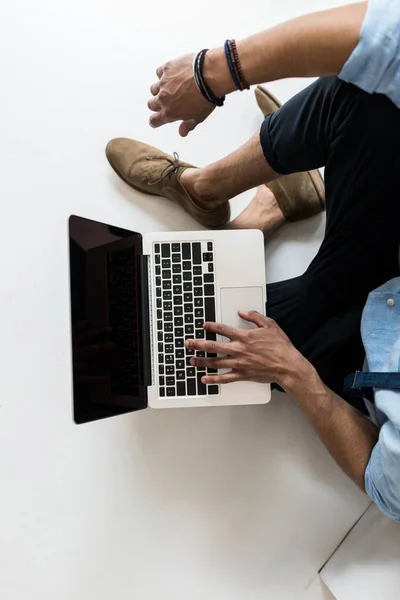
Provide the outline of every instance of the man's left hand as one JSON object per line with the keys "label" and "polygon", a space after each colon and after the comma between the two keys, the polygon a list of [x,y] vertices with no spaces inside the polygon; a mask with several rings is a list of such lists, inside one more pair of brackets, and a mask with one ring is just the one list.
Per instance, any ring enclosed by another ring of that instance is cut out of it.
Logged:
{"label": "man's left hand", "polygon": [[239,311],[239,315],[242,319],[255,324],[259,328],[249,330],[232,328],[226,325],[215,323],[205,323],[204,328],[207,332],[214,333],[229,339],[228,343],[209,340],[188,339],[185,344],[187,348],[213,354],[223,355],[216,358],[206,358],[192,357],[191,362],[192,366],[220,369],[231,369],[227,373],[215,375],[207,375],[202,378],[203,383],[212,384],[221,384],[244,380],[265,383],[275,382],[285,388],[296,375],[309,363],[296,349],[286,335],[272,319],[266,317],[255,311],[247,312]]}

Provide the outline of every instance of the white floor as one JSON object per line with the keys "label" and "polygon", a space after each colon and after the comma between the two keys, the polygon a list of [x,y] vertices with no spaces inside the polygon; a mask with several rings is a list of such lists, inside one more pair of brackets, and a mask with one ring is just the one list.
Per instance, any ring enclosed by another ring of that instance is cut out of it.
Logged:
{"label": "white floor", "polygon": [[[230,151],[257,131],[261,122],[252,94],[236,94],[187,140],[178,139],[174,125],[156,131],[149,129],[146,103],[156,67],[171,56],[224,42],[225,37],[240,37],[298,13],[331,4],[326,0],[297,2],[258,0],[247,6],[234,0],[217,3],[210,0],[138,3],[131,0],[36,0],[15,0],[0,6],[1,137],[0,158],[2,169],[0,188],[3,210],[1,223],[0,298],[2,325],[0,403],[0,471],[2,487],[0,498],[0,588],[6,600],[71,600],[132,600],[205,600],[283,600],[300,596],[369,502],[336,467],[302,416],[285,396],[276,396],[268,407],[147,412],[78,427],[72,423],[71,406],[67,217],[73,213],[141,231],[196,228],[197,224],[172,204],[138,195],[117,179],[104,158],[104,147],[110,138],[121,135],[141,138],[200,166]],[[300,273],[317,250],[323,231],[323,219],[319,218],[283,229],[267,245],[268,280],[276,280]],[[285,100],[306,82],[290,81],[272,86]],[[250,193],[232,202],[236,214],[250,197]]]}

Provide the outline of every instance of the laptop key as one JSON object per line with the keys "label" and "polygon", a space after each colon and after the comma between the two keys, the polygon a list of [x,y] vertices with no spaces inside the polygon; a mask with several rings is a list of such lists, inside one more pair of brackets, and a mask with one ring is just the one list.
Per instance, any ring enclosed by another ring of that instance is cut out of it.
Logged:
{"label": "laptop key", "polygon": [[187,388],[187,395],[196,395],[196,379],[194,378],[188,378],[186,382]]}
{"label": "laptop key", "polygon": [[202,273],[202,267],[200,266],[194,266],[193,269],[193,274],[196,275],[201,275]]}
{"label": "laptop key", "polygon": [[164,367],[163,365],[159,365],[159,375],[163,375],[164,373]]}
{"label": "laptop key", "polygon": [[158,254],[156,255],[155,256],[155,264],[158,265],[161,263],[160,255]]}
{"label": "laptop key", "polygon": [[167,395],[168,397],[175,396],[175,388],[173,387],[167,387]]}
{"label": "laptop key", "polygon": [[157,312],[157,319],[161,320],[162,318],[162,314],[163,314],[161,309],[158,309]]}
{"label": "laptop key", "polygon": [[182,294],[182,286],[180,285],[174,285],[173,288],[173,293],[174,295],[178,295]]}
{"label": "laptop key", "polygon": [[166,365],[175,363],[174,362],[174,358],[173,354],[167,354],[165,357],[165,363]]}
{"label": "laptop key", "polygon": [[182,280],[182,278],[180,274],[176,274],[178,275],[173,275],[173,282],[174,286],[176,284],[180,284]]}
{"label": "laptop key", "polygon": [[162,269],[170,269],[171,267],[171,263],[170,259],[163,259],[161,263]]}
{"label": "laptop key", "polygon": [[184,359],[185,352],[183,348],[179,348],[181,349],[176,349],[175,355],[177,359]]}
{"label": "laptop key", "polygon": [[194,329],[193,325],[186,325],[185,328],[185,333],[189,335],[194,333]]}
{"label": "laptop key", "polygon": [[177,328],[175,328],[175,337],[182,337],[184,336],[184,332],[183,328],[179,327]]}
{"label": "laptop key", "polygon": [[172,302],[168,301],[166,302],[164,302],[163,309],[165,311],[172,311]]}
{"label": "laptop key", "polygon": [[175,369],[174,365],[168,365],[165,367],[165,371],[166,375],[173,375],[175,373]]}
{"label": "laptop key", "polygon": [[182,327],[183,325],[183,317],[175,317],[174,319],[174,323],[175,327]]}
{"label": "laptop key", "polygon": [[210,262],[208,265],[208,272],[211,273],[214,271],[214,267],[213,263]]}
{"label": "laptop key", "polygon": [[213,284],[205,284],[204,287],[204,296],[214,296],[215,294],[215,288]]}
{"label": "laptop key", "polygon": [[171,280],[164,280],[162,286],[164,290],[169,290],[173,287],[172,286]]}
{"label": "laptop key", "polygon": [[179,380],[185,380],[185,372],[183,371],[177,371],[176,374],[176,379]]}
{"label": "laptop key", "polygon": [[166,382],[167,386],[173,386],[175,383],[175,377],[173,376],[167,376],[166,378]]}
{"label": "laptop key", "polygon": [[173,254],[172,257],[172,263],[180,263],[181,259],[181,258],[180,254]]}
{"label": "laptop key", "polygon": [[199,297],[198,297],[194,299],[194,306],[197,307],[202,307],[203,305],[203,299]]}
{"label": "laptop key", "polygon": [[172,332],[173,330],[173,324],[171,323],[165,323],[164,330],[166,332]]}
{"label": "laptop key", "polygon": [[183,381],[177,381],[177,396],[185,396],[186,394],[186,389],[185,382]]}
{"label": "laptop key", "polygon": [[194,276],[193,282],[195,286],[202,286],[203,282],[202,277],[198,276],[196,276],[195,278]]}
{"label": "laptop key", "polygon": [[159,390],[159,395],[160,397],[164,397],[165,395],[165,389],[164,387],[160,387]]}
{"label": "laptop key", "polygon": [[188,304],[184,304],[184,312],[187,313],[192,313],[193,311],[193,304],[191,303],[186,303]]}
{"label": "laptop key", "polygon": [[176,369],[179,370],[183,370],[185,367],[185,361],[183,360],[177,360],[175,364]]}
{"label": "laptop key", "polygon": [[203,351],[196,351],[196,357],[200,358],[204,358],[205,356],[205,352]]}
{"label": "laptop key", "polygon": [[157,308],[162,308],[162,300],[161,298],[157,298],[156,300],[156,304]]}
{"label": "laptop key", "polygon": [[180,250],[180,243],[173,243],[172,246],[172,252],[179,252]]}
{"label": "laptop key", "polygon": [[207,390],[206,385],[202,383],[201,378],[203,376],[201,373],[197,373],[197,385],[198,395],[206,395]]}
{"label": "laptop key", "polygon": [[157,335],[159,343],[160,342],[164,341],[163,340],[163,335],[162,331],[158,331]]}
{"label": "laptop key", "polygon": [[203,288],[201,287],[195,287],[194,290],[194,296],[196,297],[203,296]]}
{"label": "laptop key", "polygon": [[161,254],[163,258],[169,258],[170,256],[170,245],[168,244],[162,244],[161,247]]}
{"label": "laptop key", "polygon": [[192,279],[192,272],[188,271],[183,273],[183,281],[191,281]]}
{"label": "laptop key", "polygon": [[191,356],[195,354],[195,351],[192,349],[186,348],[186,352],[187,356],[191,357]]}
{"label": "laptop key", "polygon": [[208,242],[207,245],[207,250],[208,252],[212,252],[213,250],[213,244],[212,242]]}
{"label": "laptop key", "polygon": [[159,379],[159,384],[160,386],[164,386],[165,384],[165,378],[164,376],[160,376]]}
{"label": "laptop key", "polygon": [[206,297],[205,300],[205,321],[208,321],[215,322],[215,299],[212,297]]}
{"label": "laptop key", "polygon": [[211,375],[218,374],[218,369],[212,368],[208,368],[207,371],[208,374]]}
{"label": "laptop key", "polygon": [[165,334],[165,342],[168,343],[173,342],[173,334],[169,333],[167,334]]}
{"label": "laptop key", "polygon": [[205,273],[204,276],[204,283],[213,283],[214,281],[214,275],[211,273]]}
{"label": "laptop key", "polygon": [[204,323],[203,319],[196,319],[195,321],[195,325],[196,329],[198,329],[202,328]]}
{"label": "laptop key", "polygon": [[175,347],[178,348],[183,348],[184,346],[184,342],[183,338],[179,338],[177,339],[176,339],[175,343]]}
{"label": "laptop key", "polygon": [[190,282],[184,282],[183,287],[184,292],[188,292],[192,291],[192,283]]}
{"label": "laptop key", "polygon": [[162,270],[162,278],[165,279],[171,279],[171,270]]}
{"label": "laptop key", "polygon": [[161,286],[161,277],[157,276],[156,275],[155,283],[156,281],[156,286]]}
{"label": "laptop key", "polygon": [[195,335],[196,339],[204,339],[205,335],[205,333],[203,329],[197,329]]}
{"label": "laptop key", "polygon": [[173,263],[172,268],[173,273],[181,273],[181,265],[179,264],[174,264]]}
{"label": "laptop key", "polygon": [[183,243],[182,246],[182,258],[183,260],[187,260],[191,258],[191,250],[190,243]]}
{"label": "laptop key", "polygon": [[196,243],[192,243],[192,249],[193,265],[197,265],[201,264],[201,244],[198,242],[194,242]]}
{"label": "laptop key", "polygon": [[157,287],[156,290],[156,297],[161,297],[161,287]]}
{"label": "laptop key", "polygon": [[187,271],[192,269],[192,265],[190,261],[184,261],[182,267],[183,267],[183,271]]}
{"label": "laptop key", "polygon": [[206,335],[206,340],[211,341],[216,341],[216,334],[212,332],[208,332],[207,330]]}
{"label": "laptop key", "polygon": [[154,244],[154,251],[155,253],[159,253],[160,251],[160,245],[161,244],[158,243]]}
{"label": "laptop key", "polygon": [[165,353],[170,354],[168,353],[172,353],[174,352],[174,348],[173,344],[166,344],[165,347]]}
{"label": "laptop key", "polygon": [[163,329],[163,322],[161,321],[157,321],[157,330],[159,331]]}
{"label": "laptop key", "polygon": [[187,367],[186,369],[186,373],[187,377],[194,377],[196,373],[194,367]]}
{"label": "laptop key", "polygon": [[158,362],[159,364],[163,364],[164,362],[164,355],[160,353],[159,355],[158,353]]}
{"label": "laptop key", "polygon": [[191,302],[193,301],[193,297],[191,293],[184,293],[184,302]]}
{"label": "laptop key", "polygon": [[162,342],[159,342],[158,345],[158,352],[161,353],[163,352],[164,348],[164,346]]}
{"label": "laptop key", "polygon": [[189,313],[187,315],[186,313],[184,318],[185,324],[189,324],[193,323],[193,314]]}
{"label": "laptop key", "polygon": [[164,321],[166,322],[171,321],[173,320],[173,316],[172,312],[168,312],[164,313]]}
{"label": "laptop key", "polygon": [[183,301],[183,300],[182,296],[174,296],[174,304],[177,305],[182,305]]}
{"label": "laptop key", "polygon": [[218,385],[211,385],[207,386],[207,394],[210,395],[215,395],[219,394],[219,389]]}
{"label": "laptop key", "polygon": [[203,253],[203,262],[211,262],[213,259],[213,254],[211,253]]}
{"label": "laptop key", "polygon": [[195,317],[203,317],[203,309],[201,308],[195,308]]}

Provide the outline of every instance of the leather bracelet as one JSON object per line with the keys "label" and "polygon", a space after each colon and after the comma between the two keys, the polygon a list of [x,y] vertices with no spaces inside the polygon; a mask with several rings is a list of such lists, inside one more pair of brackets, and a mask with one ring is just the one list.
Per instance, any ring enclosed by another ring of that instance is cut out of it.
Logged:
{"label": "leather bracelet", "polygon": [[205,81],[203,74],[203,69],[205,56],[209,49],[203,49],[195,56],[193,64],[193,72],[195,81],[198,88],[201,93],[205,99],[216,106],[223,106],[225,100],[225,96],[221,96],[219,97],[215,95]]}
{"label": "leather bracelet", "polygon": [[232,78],[237,88],[241,91],[245,89],[250,89],[250,86],[247,81],[244,75],[240,61],[235,40],[233,39],[225,41],[225,51],[228,63]]}

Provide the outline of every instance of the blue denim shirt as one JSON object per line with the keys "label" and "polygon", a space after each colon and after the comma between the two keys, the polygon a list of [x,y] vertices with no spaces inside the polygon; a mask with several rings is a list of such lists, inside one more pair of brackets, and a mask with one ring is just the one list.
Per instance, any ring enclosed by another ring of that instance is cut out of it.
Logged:
{"label": "blue denim shirt", "polygon": [[339,76],[343,80],[353,84],[370,93],[380,93],[389,97],[396,106],[400,108],[400,5],[399,0],[370,0],[361,32],[359,43],[345,64]]}
{"label": "blue denim shirt", "polygon": [[[360,41],[345,64],[339,76],[343,80],[353,84],[369,93],[380,93],[385,95],[400,109],[400,0],[370,0],[360,35]],[[379,440],[372,453],[365,474],[365,488],[371,498],[386,515],[400,522],[400,391],[375,390],[375,405],[368,404],[372,418],[380,428]],[[400,277],[389,282],[370,294],[362,319],[362,335],[366,353],[366,367],[371,371],[392,372],[400,370]]]}
{"label": "blue denim shirt", "polygon": [[[395,520],[400,522],[400,391],[374,389],[375,406],[367,402],[372,418],[380,428],[379,440],[372,452],[365,474],[365,489],[371,498],[385,514]],[[396,277],[370,294],[363,313],[361,331],[366,354],[366,365],[369,371],[380,372],[400,372],[400,277]]]}

